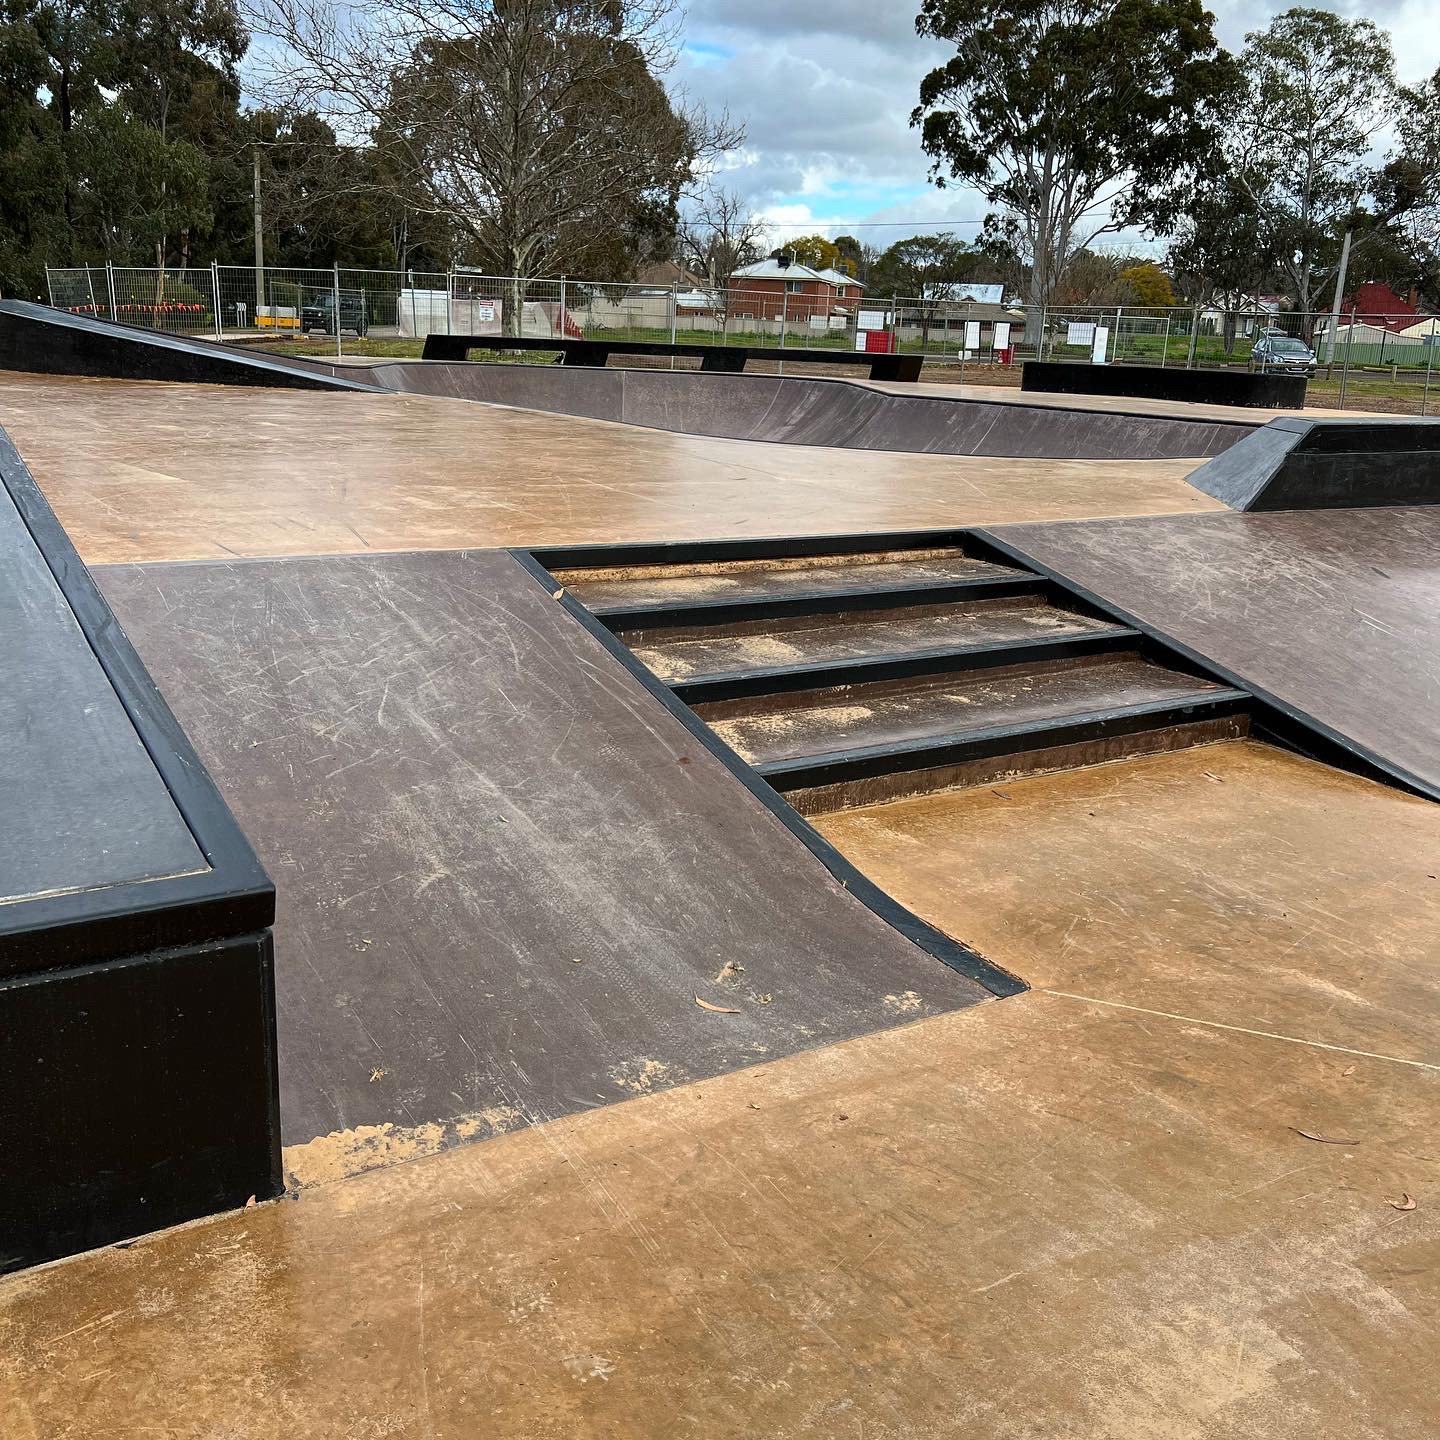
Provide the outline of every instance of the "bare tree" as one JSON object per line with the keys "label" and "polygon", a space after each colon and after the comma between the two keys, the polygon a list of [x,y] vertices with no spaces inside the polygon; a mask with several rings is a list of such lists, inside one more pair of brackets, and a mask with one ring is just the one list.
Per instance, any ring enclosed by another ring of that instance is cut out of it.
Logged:
{"label": "bare tree", "polygon": [[266,93],[281,103],[315,110],[333,124],[340,139],[373,144],[379,162],[367,171],[365,183],[385,190],[417,216],[430,217],[465,237],[480,261],[513,278],[503,298],[503,332],[518,334],[526,277],[556,273],[600,234],[652,221],[657,210],[673,213],[684,188],[706,160],[741,142],[743,131],[728,119],[672,100],[661,79],[674,60],[676,0],[357,0],[246,0],[251,29],[275,42],[266,48]]}
{"label": "bare tree", "polygon": [[684,263],[705,277],[709,284],[717,289],[727,288],[735,271],[759,258],[765,227],[738,194],[720,189],[705,189],[693,202],[680,222],[679,237]]}

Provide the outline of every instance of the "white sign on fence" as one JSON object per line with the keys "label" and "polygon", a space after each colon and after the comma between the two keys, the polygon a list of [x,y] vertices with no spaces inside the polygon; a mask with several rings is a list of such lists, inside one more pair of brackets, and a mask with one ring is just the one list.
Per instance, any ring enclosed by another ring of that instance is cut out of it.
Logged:
{"label": "white sign on fence", "polygon": [[1104,326],[1095,326],[1091,353],[1091,361],[1095,364],[1106,364],[1109,333],[1109,328]]}
{"label": "white sign on fence", "polygon": [[996,322],[993,328],[993,349],[998,351],[1008,349],[1010,344],[1010,333],[1011,327],[1008,322]]}
{"label": "white sign on fence", "polygon": [[980,344],[981,326],[979,321],[965,321],[965,330],[964,347],[969,352],[978,351]]}
{"label": "white sign on fence", "polygon": [[479,301],[474,303],[473,308],[475,320],[482,324],[494,323],[497,317],[497,307],[495,301]]}
{"label": "white sign on fence", "polygon": [[863,329],[858,329],[856,333],[855,350],[863,352],[867,350],[868,338],[868,333]]}
{"label": "white sign on fence", "polygon": [[1072,321],[1067,324],[1066,344],[1070,346],[1088,347],[1092,345],[1094,338],[1095,326],[1093,322],[1076,322]]}
{"label": "white sign on fence", "polygon": [[884,311],[872,310],[860,310],[858,317],[857,326],[862,330],[884,330],[887,326],[887,316]]}

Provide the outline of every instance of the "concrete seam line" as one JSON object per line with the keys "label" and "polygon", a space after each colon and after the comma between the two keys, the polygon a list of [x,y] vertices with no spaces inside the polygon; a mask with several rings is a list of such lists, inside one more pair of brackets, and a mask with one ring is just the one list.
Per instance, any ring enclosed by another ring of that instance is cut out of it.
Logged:
{"label": "concrete seam line", "polygon": [[1262,1030],[1245,1027],[1082,995],[1037,987],[1037,993],[1113,1008],[1264,1038],[1268,1038],[1364,1058],[1369,1058],[1432,1071],[1440,1071],[1440,1064],[1421,1061],[1361,1050],[1350,1047]]}

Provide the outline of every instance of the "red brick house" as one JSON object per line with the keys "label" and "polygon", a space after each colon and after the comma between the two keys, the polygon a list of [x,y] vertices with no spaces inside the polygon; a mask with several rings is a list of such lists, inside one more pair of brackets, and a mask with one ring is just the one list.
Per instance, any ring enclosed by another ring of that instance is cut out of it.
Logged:
{"label": "red brick house", "polygon": [[814,328],[824,328],[830,315],[842,315],[848,307],[837,303],[837,285],[823,274],[797,262],[773,256],[735,271],[730,282],[729,313],[732,319],[784,320],[804,326],[817,322]]}

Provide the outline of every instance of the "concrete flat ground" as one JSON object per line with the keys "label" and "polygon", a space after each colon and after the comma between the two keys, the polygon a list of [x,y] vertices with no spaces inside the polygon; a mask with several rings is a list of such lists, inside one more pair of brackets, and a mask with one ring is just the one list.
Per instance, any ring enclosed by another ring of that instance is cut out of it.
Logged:
{"label": "concrete flat ground", "polygon": [[[1440,806],[1249,740],[838,812],[815,822],[847,858],[911,909],[1035,988],[989,1002],[865,911],[743,795],[507,555],[358,552],[955,525],[1220,511],[1182,480],[1188,463],[972,460],[715,441],[448,401],[0,377],[0,415],[66,525],[101,584],[279,882],[284,1102],[293,1196],[0,1280],[0,1437],[260,1437],[867,1440],[1430,1440],[1440,1427],[1440,1380],[1429,1360],[1440,1315]],[[695,998],[745,993],[717,1012]]]}
{"label": "concrete flat ground", "polygon": [[[14,1278],[0,1289],[0,1410],[19,1436],[139,1435],[576,1436],[1186,1437],[1430,1437],[1440,1410],[1440,1381],[1425,1360],[1440,1312],[1440,1165],[1432,1141],[1440,1083],[1434,881],[1440,816],[1433,806],[1250,743],[1234,743],[979,792],[953,806],[908,801],[839,818],[829,829],[856,860],[907,884],[909,902],[969,934],[983,933],[1041,989],[509,1135]],[[1374,921],[1400,895],[1400,916],[1376,951]],[[899,847],[926,856],[926,867],[894,866]]]}
{"label": "concrete flat ground", "polygon": [[1195,462],[1035,461],[848,451],[704,438],[427,397],[283,391],[0,375],[0,416],[79,550],[89,563],[627,540],[660,540],[995,523],[1018,520],[1208,511],[1222,507],[1183,481]]}

